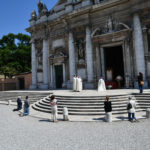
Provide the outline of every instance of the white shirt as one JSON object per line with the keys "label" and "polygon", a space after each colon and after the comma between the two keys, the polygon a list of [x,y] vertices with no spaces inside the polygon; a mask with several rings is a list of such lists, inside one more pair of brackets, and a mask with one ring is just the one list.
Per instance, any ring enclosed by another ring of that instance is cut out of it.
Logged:
{"label": "white shirt", "polygon": [[52,108],[53,107],[57,107],[57,100],[55,99],[53,99],[51,103]]}
{"label": "white shirt", "polygon": [[129,102],[132,106],[132,108],[127,111],[130,113],[135,113],[136,103],[134,100],[130,100],[127,104],[128,106]]}

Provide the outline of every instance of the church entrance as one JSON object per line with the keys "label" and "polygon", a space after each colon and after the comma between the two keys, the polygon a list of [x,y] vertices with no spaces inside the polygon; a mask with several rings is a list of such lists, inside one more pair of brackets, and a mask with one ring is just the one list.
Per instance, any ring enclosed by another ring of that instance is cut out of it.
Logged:
{"label": "church entrance", "polygon": [[63,80],[63,66],[61,65],[56,65],[55,68],[55,78],[56,88],[62,88]]}
{"label": "church entrance", "polygon": [[106,80],[107,84],[112,84],[113,88],[120,88],[124,86],[124,70],[123,55],[123,51],[122,46],[116,46],[114,47],[105,47],[104,49],[105,65],[105,70]]}

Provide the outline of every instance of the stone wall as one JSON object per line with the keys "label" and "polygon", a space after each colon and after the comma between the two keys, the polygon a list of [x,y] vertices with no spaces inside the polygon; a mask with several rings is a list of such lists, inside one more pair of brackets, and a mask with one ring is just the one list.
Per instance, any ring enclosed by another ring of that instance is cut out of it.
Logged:
{"label": "stone wall", "polygon": [[30,73],[28,74],[26,74],[18,75],[11,79],[0,79],[0,91],[16,90],[20,90],[19,85],[19,79],[24,79],[24,89],[29,89],[29,88],[32,83],[32,74]]}

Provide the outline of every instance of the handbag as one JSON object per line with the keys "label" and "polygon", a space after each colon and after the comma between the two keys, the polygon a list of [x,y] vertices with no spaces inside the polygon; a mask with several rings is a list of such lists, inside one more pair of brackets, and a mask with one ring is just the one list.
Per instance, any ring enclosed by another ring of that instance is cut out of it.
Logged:
{"label": "handbag", "polygon": [[144,85],[144,81],[140,81],[140,85]]}

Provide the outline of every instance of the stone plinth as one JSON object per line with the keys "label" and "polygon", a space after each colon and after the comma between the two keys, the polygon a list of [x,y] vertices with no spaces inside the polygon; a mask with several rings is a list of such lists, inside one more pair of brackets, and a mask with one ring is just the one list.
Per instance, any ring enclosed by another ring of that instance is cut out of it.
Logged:
{"label": "stone plinth", "polygon": [[112,114],[113,113],[110,112],[106,113],[106,114],[105,118],[106,122],[112,122]]}
{"label": "stone plinth", "polygon": [[147,109],[146,112],[146,117],[150,119],[150,109]]}

